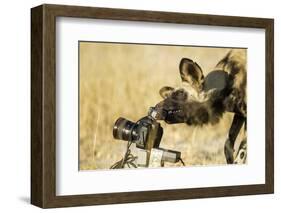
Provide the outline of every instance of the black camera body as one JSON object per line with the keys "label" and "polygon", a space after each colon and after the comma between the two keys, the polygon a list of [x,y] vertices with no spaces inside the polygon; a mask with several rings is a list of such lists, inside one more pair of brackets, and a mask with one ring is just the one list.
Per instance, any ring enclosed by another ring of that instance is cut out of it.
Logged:
{"label": "black camera body", "polygon": [[139,120],[135,123],[121,117],[117,119],[113,128],[113,135],[115,139],[117,139],[121,140],[128,141],[135,143],[137,148],[146,149],[152,147],[156,148],[159,147],[160,143],[163,133],[163,129],[159,123],[154,120],[149,116],[145,116]]}

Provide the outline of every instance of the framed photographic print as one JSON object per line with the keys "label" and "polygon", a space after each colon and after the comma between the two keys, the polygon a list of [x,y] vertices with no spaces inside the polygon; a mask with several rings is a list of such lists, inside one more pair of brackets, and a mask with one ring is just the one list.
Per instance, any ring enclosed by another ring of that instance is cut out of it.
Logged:
{"label": "framed photographic print", "polygon": [[43,208],[154,201],[273,193],[274,188],[274,19],[209,15],[85,7],[58,5],[42,5],[31,9],[31,175],[31,203]]}

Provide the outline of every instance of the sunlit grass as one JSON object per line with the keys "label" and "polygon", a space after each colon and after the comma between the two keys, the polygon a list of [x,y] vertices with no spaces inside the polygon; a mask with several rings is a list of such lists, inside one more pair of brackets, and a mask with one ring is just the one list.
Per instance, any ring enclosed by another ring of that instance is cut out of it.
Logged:
{"label": "sunlit grass", "polygon": [[[207,48],[149,45],[134,45],[95,43],[82,42],[80,46],[80,165],[80,169],[84,170],[93,169],[107,169],[124,155],[126,146],[126,142],[114,140],[112,134],[112,128],[115,121],[118,117],[124,117],[130,120],[135,121],[146,115],[149,107],[153,106],[161,100],[161,98],[158,92],[160,88],[167,85],[177,87],[181,86],[181,82],[178,69],[178,64],[182,57],[189,57],[198,63],[202,67],[205,76],[229,50],[224,48]],[[224,117],[220,123],[214,126],[208,126],[201,128],[189,127],[183,124],[173,125],[169,125],[161,123],[164,129],[164,135],[160,146],[170,149],[181,151],[183,160],[187,166],[194,165],[208,165],[225,164],[225,160],[223,152],[223,147],[231,121],[232,116],[229,112]]]}

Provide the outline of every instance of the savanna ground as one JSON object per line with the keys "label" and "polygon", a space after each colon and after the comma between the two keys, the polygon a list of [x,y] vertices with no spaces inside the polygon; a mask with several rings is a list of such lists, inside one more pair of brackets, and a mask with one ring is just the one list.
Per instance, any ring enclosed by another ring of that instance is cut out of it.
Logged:
{"label": "savanna ground", "polygon": [[[112,132],[113,124],[117,118],[123,117],[135,122],[136,121],[147,114],[148,108],[158,103],[161,99],[158,90],[164,86],[180,87],[181,81],[178,68],[181,58],[186,57],[196,61],[202,68],[205,76],[214,68],[217,63],[229,50],[228,48],[216,48],[150,45],[122,44],[86,42],[80,42],[80,155],[79,164],[81,170],[103,169],[107,169],[114,163],[122,158],[125,153],[127,142],[113,139]],[[199,165],[213,165],[226,164],[223,149],[225,140],[232,121],[233,114],[229,113],[225,113],[222,120],[218,124],[213,126],[209,125],[202,127],[191,127],[184,124],[169,125],[161,121],[164,132],[161,143],[161,147],[180,151],[186,166]],[[170,164],[167,166],[180,166],[180,164]]]}

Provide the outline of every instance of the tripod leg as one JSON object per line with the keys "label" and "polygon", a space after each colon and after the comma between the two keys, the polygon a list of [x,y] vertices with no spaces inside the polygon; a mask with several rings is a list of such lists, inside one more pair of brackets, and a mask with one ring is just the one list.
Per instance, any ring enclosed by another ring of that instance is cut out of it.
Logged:
{"label": "tripod leg", "polygon": [[234,161],[233,152],[234,154],[234,144],[237,137],[241,129],[241,128],[245,121],[246,120],[245,117],[241,116],[242,115],[235,114],[230,128],[228,137],[225,143],[224,150],[225,155],[227,163],[230,164],[232,164]]}

